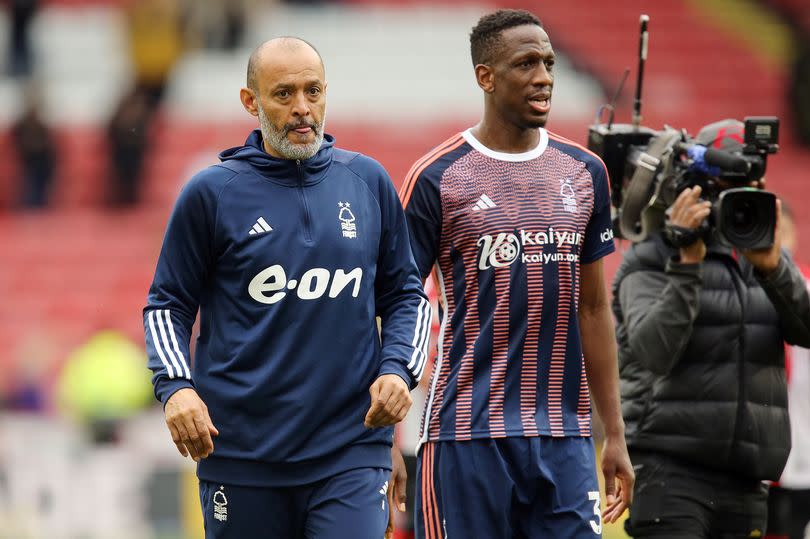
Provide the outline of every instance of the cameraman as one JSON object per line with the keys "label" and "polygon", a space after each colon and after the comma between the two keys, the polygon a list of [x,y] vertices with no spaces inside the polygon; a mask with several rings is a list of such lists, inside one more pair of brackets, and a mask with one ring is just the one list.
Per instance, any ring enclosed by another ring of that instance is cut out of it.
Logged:
{"label": "cameraman", "polygon": [[[779,479],[790,449],[784,355],[784,342],[810,346],[810,301],[803,277],[779,245],[779,217],[781,205],[778,201],[775,243],[771,248],[738,252],[713,238],[705,241],[695,232],[711,212],[711,202],[701,199],[702,188],[698,185],[683,190],[669,210],[666,228],[682,231],[680,248],[676,248],[658,231],[628,250],[614,280],[613,310],[617,320],[623,413],[626,424],[626,437],[636,474],[635,501],[625,528],[633,537],[700,538],[760,537],[765,531],[767,515],[767,486],[761,481]],[[723,122],[705,127],[697,137],[700,143],[728,150],[740,147],[742,123]],[[720,190],[733,186],[717,181]]]}

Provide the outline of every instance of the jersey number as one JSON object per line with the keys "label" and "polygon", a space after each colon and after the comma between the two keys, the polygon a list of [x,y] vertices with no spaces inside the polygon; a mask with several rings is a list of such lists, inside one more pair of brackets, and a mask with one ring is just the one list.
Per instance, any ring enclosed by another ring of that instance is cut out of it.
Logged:
{"label": "jersey number", "polygon": [[590,520],[589,522],[592,529],[595,534],[601,534],[602,528],[602,520],[600,506],[600,495],[599,491],[588,491],[588,499],[594,502],[593,511],[596,516],[596,520]]}

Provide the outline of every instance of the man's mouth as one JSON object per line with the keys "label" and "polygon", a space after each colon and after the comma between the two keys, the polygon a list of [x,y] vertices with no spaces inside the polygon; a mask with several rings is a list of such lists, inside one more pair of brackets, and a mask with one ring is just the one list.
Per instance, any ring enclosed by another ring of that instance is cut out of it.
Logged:
{"label": "man's mouth", "polygon": [[314,125],[306,124],[302,124],[304,125],[290,126],[287,127],[287,132],[293,131],[301,135],[306,135],[311,132],[315,132],[316,130]]}
{"label": "man's mouth", "polygon": [[536,111],[542,113],[548,113],[550,109],[551,94],[549,93],[535,95],[529,98],[529,103],[532,108]]}

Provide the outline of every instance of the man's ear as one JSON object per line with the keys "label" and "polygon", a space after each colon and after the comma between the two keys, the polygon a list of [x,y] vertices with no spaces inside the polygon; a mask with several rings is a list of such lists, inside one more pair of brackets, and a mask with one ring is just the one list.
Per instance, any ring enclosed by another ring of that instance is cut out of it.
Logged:
{"label": "man's ear", "polygon": [[494,91],[495,86],[493,69],[489,66],[484,64],[477,64],[475,67],[475,74],[478,85],[484,92],[489,93]]}
{"label": "man's ear", "polygon": [[258,105],[256,93],[252,89],[248,88],[240,88],[240,99],[243,106],[247,112],[254,116],[258,116]]}

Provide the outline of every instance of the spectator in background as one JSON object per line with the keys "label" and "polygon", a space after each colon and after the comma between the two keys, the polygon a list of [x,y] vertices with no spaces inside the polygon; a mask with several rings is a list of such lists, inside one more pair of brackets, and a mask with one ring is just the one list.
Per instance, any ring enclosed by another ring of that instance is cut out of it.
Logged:
{"label": "spectator in background", "polygon": [[793,124],[800,142],[806,146],[810,147],[810,34],[802,32],[797,28],[796,33],[796,44],[795,57],[792,65],[791,76],[789,84],[788,99],[792,107],[792,112],[795,118]]}
{"label": "spectator in background", "polygon": [[39,97],[39,93],[35,87],[30,87],[25,93],[26,102],[24,111],[12,128],[12,136],[19,160],[23,183],[21,201],[22,207],[33,208],[40,208],[47,205],[57,159],[57,154],[50,128],[46,125],[40,112],[41,104]]}
{"label": "spectator in background", "polygon": [[152,393],[149,373],[144,371],[145,352],[120,331],[110,329],[97,332],[71,353],[62,368],[57,381],[57,399],[60,410],[87,427],[94,443],[110,443],[116,440],[120,423],[147,408],[152,403]]}
{"label": "spectator in background", "polygon": [[[770,487],[768,513],[769,518],[767,539],[804,539],[810,536],[810,349],[789,345],[786,349],[786,366],[788,382],[788,403],[790,415],[791,435],[791,451],[778,485]],[[797,243],[797,232],[792,212],[783,203],[781,229],[783,246],[791,255],[795,254]],[[797,264],[805,278],[810,278],[810,268],[801,264]]]}
{"label": "spectator in background", "polygon": [[147,97],[150,110],[159,104],[172,69],[183,50],[183,32],[178,0],[133,0],[128,10],[128,24],[131,58],[135,74],[136,86]]}
{"label": "spectator in background", "polygon": [[39,413],[46,411],[48,404],[49,384],[48,375],[57,354],[58,345],[54,343],[52,332],[44,328],[30,329],[28,334],[23,337],[12,354],[13,364],[3,369],[0,384],[2,391],[0,398],[0,406],[9,411],[16,412]]}
{"label": "spectator in background", "polygon": [[11,30],[9,36],[10,40],[9,53],[9,71],[11,76],[25,77],[30,75],[33,69],[33,59],[30,32],[31,23],[36,13],[38,6],[38,0],[10,0],[10,20]]}
{"label": "spectator in background", "polygon": [[148,146],[148,134],[151,118],[148,95],[138,88],[123,97],[108,125],[108,139],[110,147],[111,168],[110,197],[111,204],[123,206],[134,204],[138,199],[144,159]]}
{"label": "spectator in background", "polygon": [[[186,0],[183,17],[186,34],[186,44],[192,47],[228,51],[232,51],[241,46],[243,42],[248,13],[256,13],[254,8],[258,0],[212,0],[202,3],[196,0]],[[261,4],[262,9],[267,9],[267,5],[275,2],[269,1]]]}

